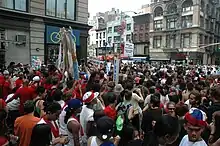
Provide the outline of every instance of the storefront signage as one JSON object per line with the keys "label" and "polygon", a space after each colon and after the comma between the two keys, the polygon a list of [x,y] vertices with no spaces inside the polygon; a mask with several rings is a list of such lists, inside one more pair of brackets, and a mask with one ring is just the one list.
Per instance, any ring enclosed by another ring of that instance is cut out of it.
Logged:
{"label": "storefront signage", "polygon": [[[51,26],[46,26],[46,43],[49,44],[59,44],[61,40],[61,36],[60,29],[59,27]],[[74,42],[75,40],[76,46],[80,46],[80,31],[78,30],[72,30],[72,35]]]}

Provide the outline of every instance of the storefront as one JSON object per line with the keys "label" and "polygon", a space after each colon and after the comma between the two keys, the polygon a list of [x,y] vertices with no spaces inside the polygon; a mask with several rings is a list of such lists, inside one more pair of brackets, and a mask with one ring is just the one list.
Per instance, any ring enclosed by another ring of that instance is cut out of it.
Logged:
{"label": "storefront", "polygon": [[[45,62],[48,64],[55,64],[58,58],[60,44],[61,38],[60,27],[52,26],[47,25],[46,27],[45,40]],[[75,41],[76,45],[76,46],[77,51],[80,47],[80,31],[78,30],[73,29],[72,32],[73,40]]]}

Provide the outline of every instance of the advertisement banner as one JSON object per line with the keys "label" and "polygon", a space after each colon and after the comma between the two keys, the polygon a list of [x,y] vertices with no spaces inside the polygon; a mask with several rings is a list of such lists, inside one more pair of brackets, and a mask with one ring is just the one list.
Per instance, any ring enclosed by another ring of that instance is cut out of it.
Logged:
{"label": "advertisement banner", "polygon": [[133,57],[134,48],[134,44],[132,43],[131,43],[126,42],[124,46],[124,55],[123,53],[124,57]]}
{"label": "advertisement banner", "polygon": [[118,84],[119,80],[119,65],[120,59],[116,58],[114,60],[114,79],[113,77],[115,84]]}

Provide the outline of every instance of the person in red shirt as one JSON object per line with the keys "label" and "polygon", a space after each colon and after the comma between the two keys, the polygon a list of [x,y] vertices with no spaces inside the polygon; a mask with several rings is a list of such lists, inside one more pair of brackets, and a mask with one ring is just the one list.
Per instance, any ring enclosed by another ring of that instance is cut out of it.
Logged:
{"label": "person in red shirt", "polygon": [[109,104],[107,107],[105,107],[104,111],[105,115],[109,117],[114,120],[115,120],[117,115],[116,108],[117,101],[116,96],[115,94],[111,94],[111,96],[110,94],[108,98]]}
{"label": "person in red shirt", "polygon": [[19,73],[19,77],[15,82],[16,88],[20,88],[22,86],[23,82],[23,73]]}
{"label": "person in red shirt", "polygon": [[1,97],[0,98],[1,98],[5,99],[9,94],[11,91],[11,83],[9,78],[10,76],[9,77],[9,73],[6,69],[3,73],[4,76],[1,76],[0,79],[0,83]]}
{"label": "person in red shirt", "polygon": [[20,98],[20,106],[19,108],[20,114],[23,114],[24,110],[24,103],[28,100],[33,100],[34,98],[34,90],[32,88],[28,87],[29,83],[29,82],[28,80],[24,81],[23,86],[24,87],[19,88],[13,96],[13,97],[8,100],[7,103],[11,102],[14,98],[15,99]]}

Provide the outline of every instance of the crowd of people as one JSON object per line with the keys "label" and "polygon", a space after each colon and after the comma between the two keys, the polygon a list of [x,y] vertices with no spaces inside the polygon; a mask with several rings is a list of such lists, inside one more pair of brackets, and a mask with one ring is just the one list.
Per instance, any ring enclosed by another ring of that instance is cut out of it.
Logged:
{"label": "crowd of people", "polygon": [[217,66],[183,66],[158,64],[152,65],[144,63],[127,64],[121,63],[118,76],[119,80],[117,84],[113,80],[113,66],[108,73],[103,65],[98,67],[88,62],[81,65],[79,71],[80,79],[75,81],[70,73],[58,69],[54,66],[43,66],[38,70],[34,70],[30,67],[11,63],[7,69],[1,71],[0,80],[0,146],[105,146],[220,146],[220,103],[220,79]]}

